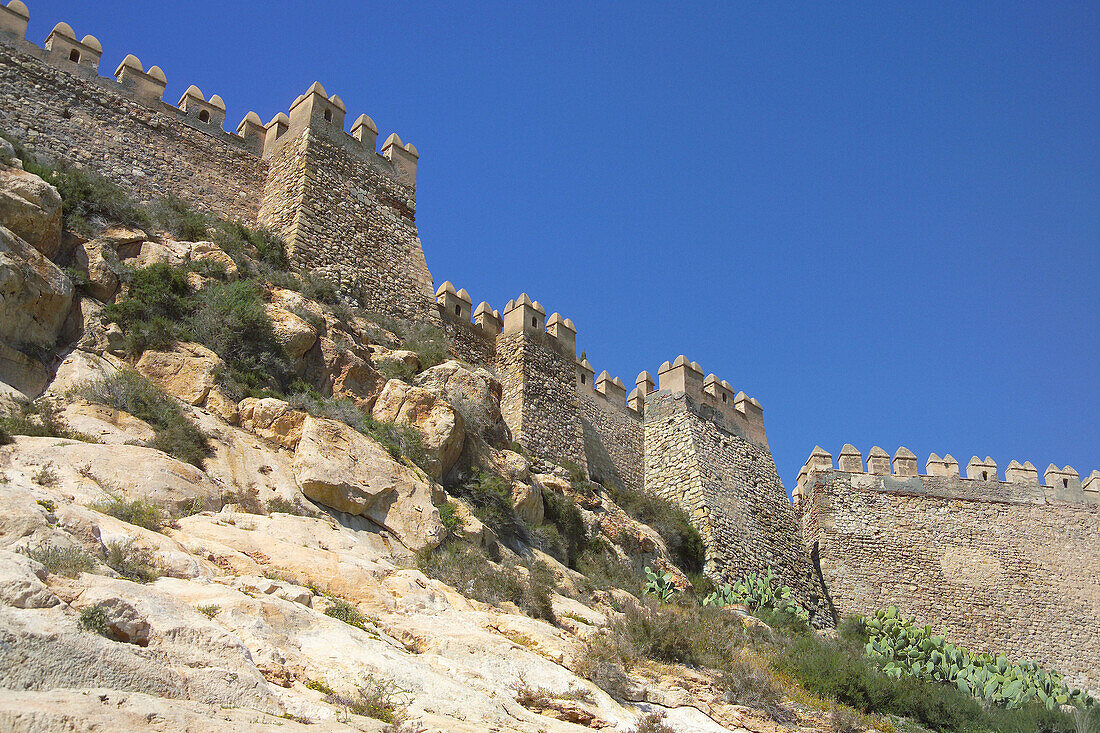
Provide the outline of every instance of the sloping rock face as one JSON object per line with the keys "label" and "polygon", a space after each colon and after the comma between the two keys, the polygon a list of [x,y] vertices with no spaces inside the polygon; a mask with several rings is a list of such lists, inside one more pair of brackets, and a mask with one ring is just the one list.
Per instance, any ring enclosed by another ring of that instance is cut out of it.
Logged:
{"label": "sloping rock face", "polygon": [[419,472],[393,460],[380,445],[342,423],[310,416],[305,419],[293,463],[296,478],[304,494],[311,499],[337,511],[366,517],[379,526],[389,530],[407,547],[414,551],[436,546],[443,539],[444,531],[435,502],[442,502],[442,492]]}
{"label": "sloping rock face", "polygon": [[12,345],[27,344],[51,346],[55,343],[72,303],[73,293],[72,284],[62,271],[39,251],[4,227],[0,227],[0,340]]}
{"label": "sloping rock face", "polygon": [[461,453],[465,436],[465,425],[461,414],[450,404],[430,391],[422,388],[411,386],[399,380],[389,380],[376,402],[373,411],[373,416],[376,420],[415,427],[422,434],[424,446],[436,458],[437,464],[432,466],[432,477],[438,480],[449,471]]}
{"label": "sloping rock face", "polygon": [[12,347],[0,342],[0,382],[10,387],[22,397],[33,398],[41,394],[47,384],[48,376],[44,365],[36,359],[32,358]]}
{"label": "sloping rock face", "polygon": [[25,241],[49,259],[54,257],[60,248],[62,229],[62,200],[56,188],[35,175],[20,169],[0,167],[0,224]]}

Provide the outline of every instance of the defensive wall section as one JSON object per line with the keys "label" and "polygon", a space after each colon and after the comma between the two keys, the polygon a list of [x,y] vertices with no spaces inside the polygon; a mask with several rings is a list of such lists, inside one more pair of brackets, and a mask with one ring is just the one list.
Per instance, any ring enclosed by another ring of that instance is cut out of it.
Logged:
{"label": "defensive wall section", "polygon": [[798,520],[780,480],[768,446],[761,404],[712,374],[705,377],[700,366],[682,356],[659,367],[657,383],[648,371],[639,374],[629,395],[622,380],[603,371],[598,377],[589,361],[576,356],[576,329],[572,321],[555,312],[547,318],[545,308],[525,294],[507,304],[501,314],[484,301],[475,309],[468,293],[445,281],[435,293],[443,327],[463,359],[495,369],[503,382],[502,414],[517,440],[538,457],[573,461],[600,483],[654,493],[681,506],[692,518],[705,542],[708,574],[729,580],[772,567],[781,580],[814,606],[823,594],[801,539]]}
{"label": "defensive wall section", "polygon": [[974,651],[1006,654],[1015,659],[1030,659],[1062,672],[1076,685],[1100,693],[1100,471],[1095,471],[1082,482],[1073,468],[1048,466],[1041,481],[1033,464],[1011,461],[1001,481],[993,459],[972,458],[962,476],[955,458],[931,454],[921,475],[915,454],[902,447],[891,457],[878,446],[870,450],[865,468],[861,452],[846,444],[835,467],[830,453],[816,447],[801,472],[794,493],[808,551],[817,559],[830,602],[837,614],[866,613],[892,605]]}
{"label": "defensive wall section", "polygon": [[144,204],[174,196],[200,210],[227,219],[268,226],[287,239],[289,256],[297,266],[320,273],[357,295],[372,311],[437,323],[432,286],[415,225],[415,186],[418,151],[393,133],[376,153],[377,127],[367,115],[359,117],[349,134],[344,132],[345,106],[337,95],[329,97],[318,83],[264,126],[254,111],[247,114],[234,133],[224,131],[225,103],[216,93],[208,98],[195,86],[189,86],[176,106],[162,101],[167,77],[157,65],[147,69],[131,54],[122,59],[111,78],[98,75],[104,49],[93,35],[78,36],[65,22],[56,24],[41,48],[25,38],[30,13],[21,1],[0,5],[0,125],[36,155],[90,168],[106,176]]}

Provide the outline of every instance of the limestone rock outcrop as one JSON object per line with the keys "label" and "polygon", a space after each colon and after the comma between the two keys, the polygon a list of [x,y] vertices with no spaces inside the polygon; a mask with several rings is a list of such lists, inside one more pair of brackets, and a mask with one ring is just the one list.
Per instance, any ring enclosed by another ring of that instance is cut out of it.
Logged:
{"label": "limestone rock outcrop", "polygon": [[71,306],[73,295],[72,284],[63,272],[39,251],[4,227],[0,227],[0,340],[12,345],[29,344],[47,347],[55,343]]}
{"label": "limestone rock outcrop", "polygon": [[413,550],[436,546],[443,538],[444,533],[438,510],[433,503],[442,499],[441,491],[416,470],[397,462],[376,442],[340,422],[307,416],[293,462],[296,477],[303,493],[311,499],[338,511],[366,517],[379,526],[390,531],[407,547]]}
{"label": "limestone rock outcrop", "polygon": [[224,366],[224,362],[210,349],[195,343],[177,343],[168,351],[147,350],[143,353],[136,366],[138,371],[167,392],[192,405],[202,405],[216,382],[216,375]]}
{"label": "limestone rock outcrop", "polygon": [[415,385],[428,390],[442,397],[450,403],[459,407],[478,428],[490,442],[503,442],[509,439],[508,430],[501,415],[502,384],[485,368],[474,368],[453,359],[425,370],[416,376],[413,381]]}
{"label": "limestone rock outcrop", "polygon": [[295,450],[301,437],[303,425],[307,417],[306,413],[292,409],[287,402],[276,398],[246,398],[237,405],[238,420],[242,428],[250,431],[261,437],[289,450]]}
{"label": "limestone rock outcrop", "polygon": [[57,254],[61,244],[62,226],[62,200],[56,188],[38,176],[20,169],[0,166],[0,224],[25,241],[47,258],[52,258]]}
{"label": "limestone rock outcrop", "polygon": [[450,470],[461,452],[465,435],[464,418],[454,407],[431,391],[423,388],[409,385],[399,380],[389,380],[374,405],[373,416],[376,420],[415,427],[422,435],[424,447],[430,452],[438,463],[438,468],[433,464],[432,477],[438,480]]}

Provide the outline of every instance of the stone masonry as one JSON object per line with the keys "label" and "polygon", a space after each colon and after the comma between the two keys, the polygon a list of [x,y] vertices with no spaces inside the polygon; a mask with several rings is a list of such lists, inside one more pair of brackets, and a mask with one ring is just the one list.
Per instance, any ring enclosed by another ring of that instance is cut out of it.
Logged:
{"label": "stone masonry", "polygon": [[59,22],[41,48],[24,39],[27,12],[16,3],[0,7],[0,128],[40,156],[90,168],[111,179],[144,205],[171,196],[218,217],[271,228],[287,240],[291,261],[302,270],[316,270],[374,311],[411,320],[438,323],[431,281],[415,226],[416,148],[391,134],[380,154],[375,151],[377,128],[365,114],[345,134],[343,102],[317,84],[265,126],[251,111],[232,134],[224,130],[225,104],[217,94],[206,98],[196,86],[189,87],[176,107],[161,100],[167,81],[158,66],[145,70],[138,58],[126,56],[110,79],[98,75],[102,49],[93,35],[78,39],[70,26]]}
{"label": "stone masonry", "polygon": [[1043,486],[1033,465],[1013,462],[1000,482],[992,460],[973,458],[966,477],[960,477],[956,461],[932,456],[927,465],[929,475],[917,475],[915,455],[901,448],[895,456],[893,474],[886,451],[872,449],[865,474],[860,452],[847,445],[841,455],[841,470],[834,470],[831,455],[817,448],[802,474],[796,492],[807,549],[817,558],[830,601],[837,614],[867,613],[893,604],[955,642],[978,652],[1003,653],[1016,660],[1032,659],[1061,672],[1074,684],[1100,693],[1100,472],[1083,486],[1072,469],[1048,468]]}

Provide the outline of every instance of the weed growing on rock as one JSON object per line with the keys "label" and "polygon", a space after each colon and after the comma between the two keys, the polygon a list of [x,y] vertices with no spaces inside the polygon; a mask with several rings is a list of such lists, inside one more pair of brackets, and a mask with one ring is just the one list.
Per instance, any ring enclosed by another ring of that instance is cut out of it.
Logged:
{"label": "weed growing on rock", "polygon": [[439,512],[441,523],[448,534],[452,534],[462,527],[463,523],[457,512],[456,507],[447,501],[437,506]]}
{"label": "weed growing on rock", "polygon": [[468,475],[461,475],[447,487],[450,494],[468,501],[475,516],[494,531],[501,540],[510,545],[530,541],[530,536],[525,524],[517,515],[512,503],[511,486],[503,479],[495,475],[478,471]]}
{"label": "weed growing on rock", "polygon": [[102,513],[107,514],[127,523],[153,531],[160,531],[168,524],[168,517],[161,507],[145,499],[126,500],[113,492],[106,490],[111,498],[104,501],[93,504],[91,508]]}
{"label": "weed growing on rock", "polygon": [[94,605],[82,609],[79,615],[79,620],[81,627],[88,631],[98,634],[107,638],[111,638],[110,625],[109,617],[105,608],[99,605]]}
{"label": "weed growing on rock", "polygon": [[32,477],[33,481],[43,487],[51,487],[57,484],[58,480],[57,473],[54,471],[51,463],[42,464]]}
{"label": "weed growing on rock", "polygon": [[115,222],[144,229],[151,227],[150,217],[126,192],[110,180],[86,169],[61,165],[52,170],[36,165],[34,172],[56,187],[63,200],[63,215],[66,228],[87,235],[93,234],[97,229],[109,223]]}
{"label": "weed growing on rock", "polygon": [[141,583],[151,582],[160,576],[150,552],[144,549],[133,546],[131,542],[111,542],[106,546],[105,559],[106,564],[126,579]]}
{"label": "weed growing on rock", "polygon": [[206,220],[203,215],[191,209],[187,202],[174,196],[170,196],[156,202],[151,208],[150,214],[153,224],[167,231],[179,241],[198,241],[207,239],[208,233]]}
{"label": "weed growing on rock", "polygon": [[11,435],[20,435],[32,437],[46,437],[79,440],[85,442],[98,442],[94,438],[69,429],[60,416],[55,406],[46,399],[33,402],[23,400],[9,415],[0,417],[0,445],[13,442]]}
{"label": "weed growing on rock", "polygon": [[329,616],[350,625],[373,634],[377,633],[373,627],[368,625],[369,618],[361,613],[354,605],[343,599],[329,595],[331,603],[328,608],[324,611],[325,615]]}
{"label": "weed growing on rock", "polygon": [[637,726],[634,730],[634,733],[675,733],[675,729],[664,722],[665,718],[665,714],[658,712],[653,712],[648,714],[640,720]]}
{"label": "weed growing on rock", "polygon": [[358,687],[355,694],[348,696],[332,694],[327,697],[326,701],[350,713],[376,719],[389,724],[400,724],[406,719],[408,704],[405,697],[410,694],[396,685],[394,681],[369,676],[365,684]]}
{"label": "weed growing on rock", "polygon": [[219,613],[221,609],[220,605],[214,604],[198,606],[196,610],[211,620]]}
{"label": "weed growing on rock", "polygon": [[40,563],[52,573],[69,577],[75,577],[84,572],[92,572],[95,567],[95,559],[81,548],[73,546],[66,546],[62,547],[47,544],[32,548],[27,548],[21,551],[28,557]]}
{"label": "weed growing on rock", "polygon": [[327,684],[321,680],[309,680],[304,684],[307,688],[321,693],[325,695],[335,695],[335,691]]}
{"label": "weed growing on rock", "polygon": [[47,512],[53,513],[56,509],[56,505],[52,500],[46,499],[40,499],[35,501],[39,506],[43,507]]}
{"label": "weed growing on rock", "polygon": [[687,513],[673,503],[651,494],[611,484],[607,489],[613,501],[636,520],[653,528],[662,537],[675,564],[686,573],[697,573],[703,570],[705,559],[705,548],[701,536],[692,524]]}
{"label": "weed growing on rock", "polygon": [[136,372],[125,368],[110,375],[104,376],[73,388],[70,394],[93,403],[102,404],[133,415],[150,424],[156,432],[152,446],[180,460],[201,467],[205,458],[209,453],[208,437],[187,417],[179,403],[157,386]]}

